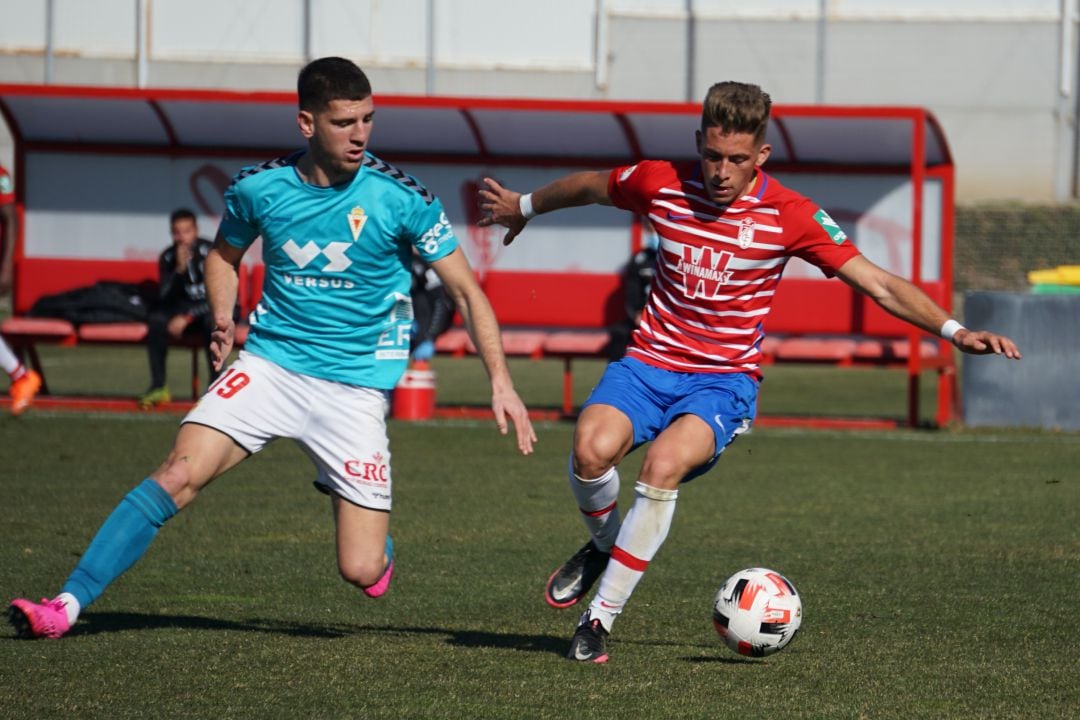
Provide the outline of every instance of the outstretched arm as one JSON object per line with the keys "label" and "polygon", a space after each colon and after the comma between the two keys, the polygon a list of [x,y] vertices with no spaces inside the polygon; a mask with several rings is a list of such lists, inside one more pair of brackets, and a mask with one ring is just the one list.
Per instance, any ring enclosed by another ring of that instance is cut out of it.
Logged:
{"label": "outstretched arm", "polygon": [[[927,294],[910,282],[885,270],[860,255],[846,262],[837,272],[838,276],[849,285],[872,298],[876,303],[891,314],[916,326],[933,335],[939,335],[949,318],[948,314],[933,301]],[[955,332],[951,337],[951,342],[961,351],[972,354],[999,354],[1011,359],[1021,359],[1021,353],[1011,339],[985,330],[973,331],[954,324]],[[951,333],[953,328],[947,328]]]}
{"label": "outstretched arm", "polygon": [[477,225],[483,227],[499,224],[508,229],[502,243],[508,246],[523,229],[527,221],[537,214],[548,212],[564,208],[595,204],[612,205],[608,191],[609,171],[584,171],[562,177],[526,195],[504,187],[491,178],[483,178],[486,187],[479,190],[479,205],[484,215]]}
{"label": "outstretched arm", "polygon": [[214,328],[211,334],[210,348],[215,370],[221,370],[233,347],[235,331],[234,310],[236,305],[239,279],[239,264],[246,250],[232,246],[219,233],[206,259],[205,272],[206,289],[214,324]]}
{"label": "outstretched arm", "polygon": [[458,248],[449,255],[433,262],[431,266],[438,274],[448,294],[454,301],[463,318],[491,381],[492,387],[492,406],[499,431],[503,434],[508,432],[506,416],[514,423],[519,450],[524,454],[530,454],[537,439],[525,406],[515,391],[503,351],[498,324],[491,306],[475,278],[462,250]]}

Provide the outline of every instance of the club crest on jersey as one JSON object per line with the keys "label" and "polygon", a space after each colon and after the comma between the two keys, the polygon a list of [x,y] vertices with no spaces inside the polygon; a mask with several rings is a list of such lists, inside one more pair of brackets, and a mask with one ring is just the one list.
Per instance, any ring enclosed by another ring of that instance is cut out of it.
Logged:
{"label": "club crest on jersey", "polygon": [[348,214],[348,221],[354,242],[358,240],[361,233],[368,218],[361,207],[354,207]]}
{"label": "club crest on jersey", "polygon": [[848,238],[840,227],[838,223],[832,219],[824,209],[819,209],[813,218],[837,245],[841,244]]}
{"label": "club crest on jersey", "polygon": [[704,247],[696,250],[690,246],[684,246],[682,256],[675,269],[683,274],[685,295],[691,299],[696,297],[713,298],[717,296],[720,286],[728,283],[734,271],[727,269],[735,254],[729,251],[716,252],[710,247]]}
{"label": "club crest on jersey", "polygon": [[746,217],[740,223],[737,236],[737,240],[740,248],[745,249],[749,248],[753,242],[755,230],[755,223],[752,218]]}

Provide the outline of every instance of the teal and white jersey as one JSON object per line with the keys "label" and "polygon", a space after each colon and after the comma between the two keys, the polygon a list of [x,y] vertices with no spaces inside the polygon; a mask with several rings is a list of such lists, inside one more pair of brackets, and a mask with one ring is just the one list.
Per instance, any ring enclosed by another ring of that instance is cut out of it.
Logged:
{"label": "teal and white jersey", "polygon": [[291,371],[338,382],[382,389],[393,388],[406,367],[413,314],[410,296],[410,268],[413,247],[428,263],[449,255],[459,245],[439,200],[411,177],[367,152],[353,181],[329,188],[304,183],[295,168],[302,151],[292,155],[241,170],[225,193],[226,210],[219,230],[227,243],[245,249],[260,235],[263,240],[262,255],[266,270],[262,297],[251,317],[246,349]]}

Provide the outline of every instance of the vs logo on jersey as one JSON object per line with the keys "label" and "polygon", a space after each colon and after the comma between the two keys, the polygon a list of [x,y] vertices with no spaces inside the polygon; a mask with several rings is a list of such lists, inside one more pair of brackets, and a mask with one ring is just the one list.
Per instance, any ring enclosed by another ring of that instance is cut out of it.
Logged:
{"label": "vs logo on jersey", "polygon": [[367,215],[361,207],[357,206],[350,211],[347,217],[350,229],[354,242],[358,241],[360,235],[368,219]]}
{"label": "vs logo on jersey", "polygon": [[840,227],[828,214],[824,209],[819,209],[813,218],[837,245],[841,244],[848,238]]}

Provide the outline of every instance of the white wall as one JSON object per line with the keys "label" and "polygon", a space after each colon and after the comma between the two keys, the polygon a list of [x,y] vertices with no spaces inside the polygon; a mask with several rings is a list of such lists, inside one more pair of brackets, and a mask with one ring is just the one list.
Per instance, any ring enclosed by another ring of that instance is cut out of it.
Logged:
{"label": "white wall", "polygon": [[[367,68],[378,93],[454,95],[677,100],[698,100],[713,81],[732,78],[759,83],[780,103],[889,104],[926,106],[940,118],[956,158],[958,201],[997,199],[1044,201],[1071,199],[1076,174],[1077,0],[739,0],[692,0],[693,23],[683,0],[435,0],[434,72],[427,73],[427,0],[54,0],[53,57],[46,63],[46,0],[0,0],[0,82],[54,83],[289,90],[306,55],[343,54]],[[148,54],[141,75],[136,51],[138,3],[145,3]],[[1002,170],[1003,145],[1018,140],[1007,172]],[[0,131],[0,160],[10,164],[10,140]],[[305,36],[305,8],[310,9],[310,27]],[[1071,21],[1061,22],[1063,7]]]}
{"label": "white wall", "polygon": [[[212,237],[224,208],[222,195],[231,177],[242,167],[267,158],[171,157],[161,155],[119,156],[28,152],[27,204],[24,252],[26,256],[125,259],[153,259],[168,242],[167,214],[180,205],[196,212],[203,236]],[[477,228],[476,186],[485,175],[514,188],[537,187],[567,172],[568,168],[429,164],[406,163],[401,166],[439,197],[472,264],[483,274],[487,269],[616,273],[632,251],[631,214],[613,208],[590,206],[538,218],[529,227],[528,241],[503,248],[501,228]],[[912,250],[912,187],[907,176],[824,174],[778,174],[779,181],[800,189],[826,208],[870,260],[901,276],[910,277]],[[924,185],[922,280],[940,279],[941,185],[931,178]],[[785,274],[794,277],[822,278],[820,271],[794,258]]]}

